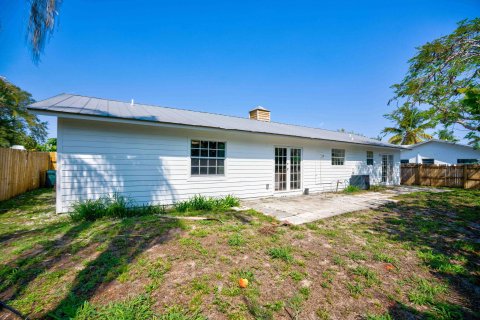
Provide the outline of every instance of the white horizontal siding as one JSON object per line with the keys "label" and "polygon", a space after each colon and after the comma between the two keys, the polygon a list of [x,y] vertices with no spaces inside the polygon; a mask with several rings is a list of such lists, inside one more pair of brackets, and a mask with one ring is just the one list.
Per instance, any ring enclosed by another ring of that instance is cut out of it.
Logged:
{"label": "white horizontal siding", "polygon": [[[352,174],[371,174],[373,180],[379,180],[380,166],[380,158],[377,158],[382,150],[396,155],[397,162],[399,152],[385,149],[378,149],[340,143],[324,142],[313,140],[264,135],[215,131],[210,132],[187,129],[179,129],[109,123],[104,122],[66,119],[59,119],[58,128],[58,136],[57,211],[66,211],[74,201],[99,198],[116,192],[132,198],[138,204],[148,203],[167,204],[187,199],[196,194],[215,196],[233,194],[239,198],[274,196],[274,146],[289,146],[302,149],[302,189],[309,188],[311,192],[335,190],[337,181],[347,181]],[[190,176],[190,139],[200,139],[226,142],[225,176]],[[344,166],[331,166],[331,148],[346,148],[346,160]],[[366,150],[374,150],[376,163],[374,167],[365,168]]]}
{"label": "white horizontal siding", "polygon": [[447,143],[433,141],[412,148],[411,150],[402,150],[401,154],[401,158],[407,160],[411,163],[421,163],[421,159],[434,159],[434,164],[457,164],[457,159],[475,159],[480,160],[480,150],[476,150],[471,147],[451,144]]}

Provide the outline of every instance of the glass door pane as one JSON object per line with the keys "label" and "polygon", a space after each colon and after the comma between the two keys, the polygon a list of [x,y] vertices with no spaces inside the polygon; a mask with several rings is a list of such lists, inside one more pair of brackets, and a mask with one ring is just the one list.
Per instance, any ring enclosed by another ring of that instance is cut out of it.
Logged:
{"label": "glass door pane", "polygon": [[388,156],[386,155],[382,155],[382,170],[381,179],[382,183],[386,183],[387,181],[387,173],[388,169],[387,167],[388,163],[387,158],[388,160]]}
{"label": "glass door pane", "polygon": [[387,180],[390,184],[393,180],[393,165],[394,161],[393,159],[393,155],[388,155],[388,171]]}
{"label": "glass door pane", "polygon": [[287,189],[287,148],[275,148],[275,191],[282,191]]}
{"label": "glass door pane", "polygon": [[300,189],[301,187],[301,149],[297,149],[294,148],[290,149],[290,188],[291,190]]}
{"label": "glass door pane", "polygon": [[393,155],[382,155],[382,183],[390,183],[393,179]]}

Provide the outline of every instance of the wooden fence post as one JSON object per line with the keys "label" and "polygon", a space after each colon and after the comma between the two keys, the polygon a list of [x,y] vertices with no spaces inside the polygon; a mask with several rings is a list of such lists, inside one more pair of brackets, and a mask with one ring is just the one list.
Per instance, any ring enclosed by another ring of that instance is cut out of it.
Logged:
{"label": "wooden fence post", "polygon": [[467,189],[468,183],[468,167],[467,169],[468,165],[466,164],[464,164],[463,167],[463,188],[466,189]]}

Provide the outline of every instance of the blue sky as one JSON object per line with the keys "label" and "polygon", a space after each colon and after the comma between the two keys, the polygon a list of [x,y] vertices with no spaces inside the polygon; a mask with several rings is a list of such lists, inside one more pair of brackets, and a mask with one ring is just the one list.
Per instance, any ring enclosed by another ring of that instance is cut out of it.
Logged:
{"label": "blue sky", "polygon": [[[27,1],[0,0],[0,74],[32,94],[37,101],[64,92],[129,101],[133,98],[138,102],[241,116],[245,116],[252,107],[262,105],[272,111],[272,120],[335,130],[343,128],[374,137],[389,123],[381,116],[390,111],[387,102],[392,95],[391,85],[401,80],[407,69],[407,60],[414,55],[416,47],[452,31],[459,20],[475,17],[480,11],[480,2],[476,0],[429,1],[425,0],[379,1],[132,1],[107,0],[99,1],[64,0],[60,12],[59,26],[49,42],[39,65],[33,64],[26,46],[25,33],[28,16]],[[54,118],[46,118],[50,125],[49,136],[56,136],[56,122]]]}

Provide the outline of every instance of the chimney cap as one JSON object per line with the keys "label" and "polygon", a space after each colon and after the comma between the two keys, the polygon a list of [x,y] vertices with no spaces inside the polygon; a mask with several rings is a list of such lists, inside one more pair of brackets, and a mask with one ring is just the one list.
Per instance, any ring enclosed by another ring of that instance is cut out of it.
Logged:
{"label": "chimney cap", "polygon": [[252,111],[258,110],[269,111],[269,110],[259,105],[259,106],[256,107],[251,110]]}

